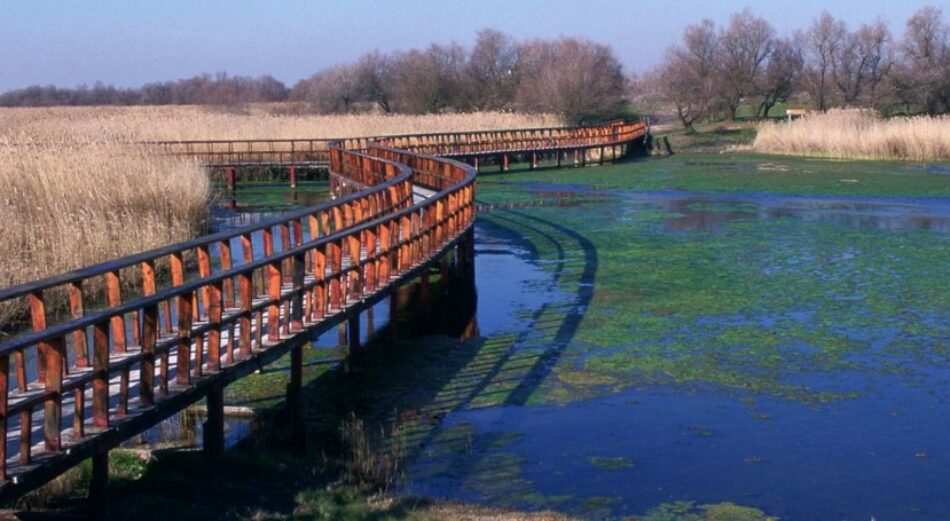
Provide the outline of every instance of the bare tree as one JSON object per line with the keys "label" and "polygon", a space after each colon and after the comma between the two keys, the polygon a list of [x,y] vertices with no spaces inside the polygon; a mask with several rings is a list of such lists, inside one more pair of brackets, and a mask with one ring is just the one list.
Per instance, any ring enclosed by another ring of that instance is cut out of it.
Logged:
{"label": "bare tree", "polygon": [[943,19],[941,10],[936,7],[924,7],[908,20],[905,34],[900,47],[901,59],[893,78],[896,90],[908,108],[913,107],[931,114],[941,113],[950,110],[950,28]]}
{"label": "bare tree", "polygon": [[375,104],[383,111],[387,113],[392,111],[391,102],[392,94],[390,85],[392,77],[390,60],[377,51],[360,56],[354,67],[356,96],[359,100]]}
{"label": "bare tree", "polygon": [[462,110],[468,107],[470,95],[467,85],[466,64],[466,56],[463,49],[457,45],[444,46],[432,45],[425,51],[414,50],[394,56],[392,63],[392,100],[394,111],[410,113],[436,113],[451,108]]}
{"label": "bare tree", "polygon": [[890,68],[891,64],[889,45],[891,40],[889,32],[882,21],[872,25],[862,25],[855,33],[847,33],[832,54],[832,74],[837,93],[842,105],[856,105],[864,94],[872,94]]}
{"label": "bare tree", "polygon": [[717,68],[719,57],[719,40],[716,28],[712,21],[706,19],[685,29],[682,46],[674,46],[668,49],[662,66],[647,84],[657,98],[674,106],[681,123],[686,130],[692,132],[694,128],[694,123],[708,116],[714,104],[719,89],[718,82]]}
{"label": "bare tree", "polygon": [[696,77],[688,62],[687,56],[679,49],[669,49],[663,65],[652,76],[648,76],[646,80],[648,87],[657,98],[672,105],[675,109],[677,116],[686,132],[694,132],[694,124],[707,116],[710,108],[709,98],[704,90],[702,81]]}
{"label": "bare tree", "polygon": [[337,65],[319,72],[308,79],[303,80],[294,87],[295,93],[294,98],[310,102],[315,110],[322,113],[340,113],[353,111],[358,98],[354,66],[349,65]]}
{"label": "bare tree", "polygon": [[763,73],[757,90],[761,96],[758,114],[763,117],[768,117],[770,109],[779,101],[787,101],[799,86],[804,62],[802,47],[797,39],[782,38],[774,40],[768,62]]}
{"label": "bare tree", "polygon": [[844,23],[834,18],[827,11],[823,11],[819,18],[815,20],[804,36],[806,64],[804,75],[806,89],[809,93],[815,107],[819,110],[825,110],[830,106],[833,81],[833,66],[834,58],[846,37],[846,29]]}
{"label": "bare tree", "polygon": [[524,45],[520,51],[523,59],[519,61],[519,69],[522,73],[516,96],[517,104],[523,110],[561,113],[569,123],[575,124],[604,117],[622,101],[625,88],[625,81],[621,65],[609,47],[586,40],[564,38],[555,42],[535,41]]}
{"label": "bare tree", "polygon": [[767,21],[754,15],[747,9],[732,16],[728,28],[724,31],[719,40],[721,49],[719,66],[722,94],[730,118],[734,118],[739,105],[744,97],[754,95],[758,80],[771,51],[775,31]]}
{"label": "bare tree", "polygon": [[517,70],[519,51],[517,43],[509,36],[493,29],[485,29],[479,32],[469,59],[469,70],[473,84],[473,103],[477,108],[485,110],[497,110],[509,106],[513,100],[518,81]]}

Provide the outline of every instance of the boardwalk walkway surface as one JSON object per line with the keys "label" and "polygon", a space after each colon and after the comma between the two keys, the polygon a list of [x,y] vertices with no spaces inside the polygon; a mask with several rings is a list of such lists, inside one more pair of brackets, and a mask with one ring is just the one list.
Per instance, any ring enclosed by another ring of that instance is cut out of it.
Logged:
{"label": "boardwalk walkway surface", "polygon": [[[44,483],[86,458],[93,458],[92,496],[105,484],[109,450],[196,401],[208,398],[207,451],[223,450],[222,394],[224,386],[291,352],[291,382],[287,400],[289,408],[299,404],[303,346],[317,334],[345,322],[358,340],[359,313],[400,289],[453,251],[461,270],[472,253],[476,166],[480,158],[496,156],[505,167],[511,154],[523,154],[534,166],[539,154],[555,155],[559,164],[564,154],[598,152],[619,159],[643,141],[647,129],[643,124],[620,122],[588,127],[397,136],[329,141],[319,140],[159,143],[167,154],[192,154],[207,165],[228,167],[327,161],[335,200],[236,230],[211,235],[13,287],[0,289],[0,305],[21,306],[30,331],[5,337],[0,349],[0,500],[9,501]],[[59,299],[68,303],[65,311],[52,304]]]}

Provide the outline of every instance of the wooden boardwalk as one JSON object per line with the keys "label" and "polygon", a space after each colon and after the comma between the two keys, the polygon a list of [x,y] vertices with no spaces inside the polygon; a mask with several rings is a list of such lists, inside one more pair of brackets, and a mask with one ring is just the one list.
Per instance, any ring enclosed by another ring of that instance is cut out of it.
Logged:
{"label": "wooden boardwalk", "polygon": [[[291,353],[291,383],[287,399],[291,416],[300,399],[302,347],[318,334],[344,322],[350,330],[351,354],[359,348],[359,314],[418,277],[428,278],[429,269],[453,251],[462,270],[472,254],[476,167],[453,158],[474,162],[487,155],[561,153],[598,151],[620,157],[643,141],[645,125],[614,123],[593,127],[399,136],[334,141],[306,140],[161,144],[168,153],[193,155],[208,163],[232,166],[327,157],[335,200],[233,231],[214,234],[21,285],[0,290],[0,304],[22,306],[30,331],[4,338],[0,350],[0,500],[9,501],[46,482],[88,457],[93,459],[92,504],[104,490],[110,449],[197,401],[207,398],[206,451],[223,451],[223,386]],[[69,301],[65,312],[51,304],[55,300]]]}

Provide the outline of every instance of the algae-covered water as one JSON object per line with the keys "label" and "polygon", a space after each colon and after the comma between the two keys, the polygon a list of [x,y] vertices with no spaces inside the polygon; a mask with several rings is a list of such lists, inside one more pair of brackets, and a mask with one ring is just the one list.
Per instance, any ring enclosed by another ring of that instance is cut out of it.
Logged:
{"label": "algae-covered water", "polygon": [[476,197],[484,206],[477,223],[476,271],[481,338],[462,344],[435,336],[379,345],[351,384],[362,391],[347,398],[357,412],[375,411],[394,422],[410,460],[399,492],[530,509],[550,508],[597,519],[645,514],[650,519],[765,519],[938,519],[950,516],[950,437],[950,249],[950,181],[941,165],[840,162],[738,155],[694,155],[593,168],[555,169],[480,176]]}

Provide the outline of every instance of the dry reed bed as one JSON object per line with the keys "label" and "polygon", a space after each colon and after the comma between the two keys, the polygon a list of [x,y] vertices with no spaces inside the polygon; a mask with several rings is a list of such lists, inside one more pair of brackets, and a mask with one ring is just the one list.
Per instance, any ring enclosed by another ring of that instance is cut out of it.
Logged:
{"label": "dry reed bed", "polygon": [[[31,143],[20,140],[15,145],[0,135],[0,221],[3,230],[4,247],[0,252],[0,288],[40,278],[125,255],[193,237],[207,220],[210,188],[207,176],[196,163],[156,156],[143,148],[104,142],[77,142],[66,140]],[[22,304],[0,306],[0,325],[22,309]],[[51,304],[61,305],[65,298],[62,293],[51,296]],[[92,293],[99,288],[87,288]]]}
{"label": "dry reed bed", "polygon": [[340,115],[286,114],[273,105],[252,105],[237,112],[198,106],[135,107],[63,107],[18,109],[0,109],[0,128],[16,129],[20,135],[36,137],[61,134],[64,127],[68,127],[73,136],[91,136],[122,141],[234,140],[253,139],[334,138],[430,132],[468,131],[559,126],[564,123],[560,117],[547,114],[525,114],[497,112],[411,116],[407,115],[362,114]]}
{"label": "dry reed bed", "polygon": [[[191,238],[200,232],[208,214],[210,188],[207,174],[196,163],[156,155],[159,151],[132,144],[141,140],[177,140],[346,137],[387,134],[556,126],[562,123],[556,116],[488,113],[417,116],[355,115],[330,116],[286,114],[288,106],[248,106],[238,113],[203,107],[109,107],[0,109],[0,220],[4,246],[0,251],[0,287],[5,287]],[[22,317],[23,303],[0,305],[0,330],[14,317]],[[65,294],[50,295],[50,305],[63,307]]]}
{"label": "dry reed bed", "polygon": [[760,126],[752,147],[756,152],[850,159],[894,159],[916,161],[950,161],[950,116],[931,117],[923,116],[904,118],[881,119],[872,110],[842,109],[808,116],[790,123],[766,123]]}

